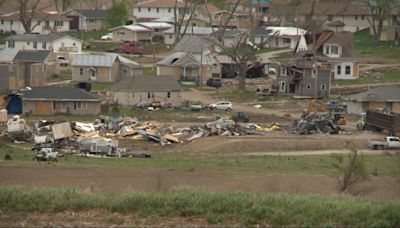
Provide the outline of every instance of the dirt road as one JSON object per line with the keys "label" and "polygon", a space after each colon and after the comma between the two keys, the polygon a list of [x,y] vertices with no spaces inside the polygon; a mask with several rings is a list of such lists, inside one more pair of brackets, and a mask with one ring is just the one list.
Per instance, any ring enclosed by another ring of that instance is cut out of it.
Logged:
{"label": "dirt road", "polygon": [[[260,175],[207,172],[153,171],[141,171],[125,169],[113,169],[70,167],[61,167],[45,163],[30,166],[14,165],[8,165],[2,164],[0,167],[0,186],[21,186],[29,188],[52,187],[62,187],[77,188],[89,192],[116,192],[139,191],[162,191],[185,187],[205,188],[210,190],[221,191],[240,191],[263,192],[280,192],[294,194],[312,194],[333,195],[337,194],[337,183],[335,179],[327,176],[294,176],[259,174]],[[400,199],[400,192],[395,180],[382,178],[383,179],[373,179],[369,182],[361,185],[357,191],[362,195],[379,200],[388,201]]]}

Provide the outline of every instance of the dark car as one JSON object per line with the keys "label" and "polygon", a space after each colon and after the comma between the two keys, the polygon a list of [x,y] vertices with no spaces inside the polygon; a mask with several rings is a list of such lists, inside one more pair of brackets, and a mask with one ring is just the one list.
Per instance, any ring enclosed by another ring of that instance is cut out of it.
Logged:
{"label": "dark car", "polygon": [[347,110],[347,104],[344,102],[343,102],[336,100],[331,100],[327,102],[328,110],[331,112],[346,112]]}
{"label": "dark car", "polygon": [[207,86],[219,88],[222,86],[222,82],[220,78],[211,78],[207,80],[206,83]]}
{"label": "dark car", "polygon": [[120,47],[120,51],[121,53],[130,54],[137,54],[142,55],[146,53],[146,49],[144,45],[140,42],[130,42],[125,44]]}

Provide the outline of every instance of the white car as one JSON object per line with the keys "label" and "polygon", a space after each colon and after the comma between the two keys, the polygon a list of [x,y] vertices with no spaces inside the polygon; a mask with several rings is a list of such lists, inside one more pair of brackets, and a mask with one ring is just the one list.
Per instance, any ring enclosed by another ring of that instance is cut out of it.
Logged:
{"label": "white car", "polygon": [[102,36],[101,37],[100,39],[103,40],[112,40],[113,38],[113,37],[112,33],[108,33]]}
{"label": "white car", "polygon": [[57,56],[57,61],[60,65],[61,66],[68,66],[69,64],[69,60],[63,56]]}
{"label": "white car", "polygon": [[224,110],[229,111],[233,109],[233,106],[231,102],[225,101],[221,101],[213,104],[210,104],[210,109],[217,110]]}

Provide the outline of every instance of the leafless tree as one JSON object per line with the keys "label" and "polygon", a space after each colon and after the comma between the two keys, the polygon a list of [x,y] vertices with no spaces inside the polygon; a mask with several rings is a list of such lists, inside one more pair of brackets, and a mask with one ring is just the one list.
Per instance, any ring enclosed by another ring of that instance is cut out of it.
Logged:
{"label": "leafless tree", "polygon": [[40,7],[39,6],[41,0],[17,0],[19,12],[19,19],[23,26],[26,33],[30,33],[36,27],[40,24],[39,20],[37,23],[33,24],[33,20],[34,16],[43,10],[50,7],[52,5],[47,5]]}
{"label": "leafless tree", "polygon": [[[196,10],[198,6],[202,1],[203,0],[195,0],[189,1],[189,0],[184,2],[184,7],[179,9],[178,4],[178,0],[175,0],[174,11],[174,25],[175,43],[179,42],[179,41],[186,33],[188,26],[189,26],[192,19],[195,14]],[[185,18],[187,12],[189,12],[189,17]],[[182,32],[181,34],[181,31],[182,28],[184,28]]]}
{"label": "leafless tree", "polygon": [[362,4],[366,7],[371,15],[371,16],[368,20],[373,32],[376,42],[380,41],[380,39],[383,29],[384,21],[387,20],[393,11],[395,9],[400,7],[400,1],[398,0],[360,0]]}
{"label": "leafless tree", "polygon": [[76,0],[54,0],[54,4],[56,8],[57,11],[60,12],[64,12],[66,11],[71,7],[78,1]]}

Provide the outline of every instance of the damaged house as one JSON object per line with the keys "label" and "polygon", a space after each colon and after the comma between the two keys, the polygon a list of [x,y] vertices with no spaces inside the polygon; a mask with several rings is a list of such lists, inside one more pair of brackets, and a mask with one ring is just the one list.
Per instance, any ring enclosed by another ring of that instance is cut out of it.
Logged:
{"label": "damaged house", "polygon": [[117,104],[127,106],[131,106],[145,103],[146,104],[150,104],[156,102],[161,104],[170,105],[174,107],[177,107],[181,105],[182,99],[180,94],[182,90],[181,86],[174,77],[170,76],[149,76],[135,76],[131,78],[127,78],[113,85],[110,90],[113,95],[114,100]]}
{"label": "damaged house", "polygon": [[21,91],[22,95],[23,113],[30,113],[36,115],[70,114],[75,115],[96,115],[100,113],[101,109],[101,102],[103,99],[99,96],[82,89],[74,87],[66,87],[44,86],[42,87],[34,87],[30,90]]}
{"label": "damaged house", "polygon": [[277,81],[279,85],[278,93],[281,94],[291,95],[301,97],[310,97],[315,98],[328,97],[330,96],[331,76],[331,65],[326,62],[322,62],[312,57],[304,57],[300,58],[290,59],[282,62],[279,69],[278,74]]}
{"label": "damaged house", "polygon": [[197,36],[190,36],[188,35],[183,37],[173,49],[174,53],[167,57],[157,63],[157,75],[172,75],[177,81],[199,84],[200,80],[203,83],[212,76],[213,60],[213,53],[218,49],[215,44],[213,39]]}
{"label": "damaged house", "polygon": [[83,54],[81,55],[77,55],[75,59],[71,64],[72,68],[72,81],[79,82],[105,82],[109,83],[118,81],[125,77],[130,77],[143,74],[143,66],[135,62],[116,54],[106,54],[102,55],[88,54]]}

